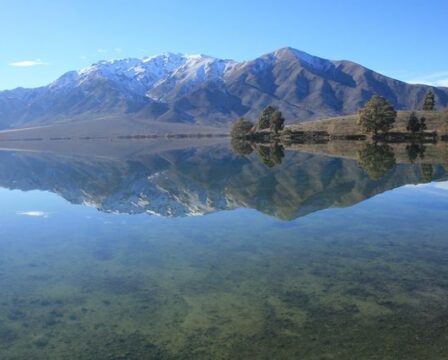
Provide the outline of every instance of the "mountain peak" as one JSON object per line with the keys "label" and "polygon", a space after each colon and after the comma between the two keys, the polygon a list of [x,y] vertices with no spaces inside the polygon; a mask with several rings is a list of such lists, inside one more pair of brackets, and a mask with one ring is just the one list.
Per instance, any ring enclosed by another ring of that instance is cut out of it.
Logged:
{"label": "mountain peak", "polygon": [[181,53],[165,52],[162,53],[157,55],[150,56],[146,56],[141,59],[144,63],[153,61],[156,59],[162,59],[166,61],[178,61],[183,58],[185,57],[185,55]]}
{"label": "mountain peak", "polygon": [[298,60],[301,64],[312,68],[317,70],[324,71],[329,69],[333,65],[331,61],[326,59],[321,58],[291,47],[285,47],[279,49],[272,53],[275,57],[280,59],[284,58],[293,57]]}

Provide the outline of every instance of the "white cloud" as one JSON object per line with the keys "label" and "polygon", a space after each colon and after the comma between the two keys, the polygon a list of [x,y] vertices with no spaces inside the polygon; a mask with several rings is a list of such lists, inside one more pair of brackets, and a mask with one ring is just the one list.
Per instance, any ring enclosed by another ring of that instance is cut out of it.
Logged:
{"label": "white cloud", "polygon": [[102,48],[96,50],[98,51],[96,52],[101,53],[105,53],[108,51],[105,49],[100,49]]}
{"label": "white cloud", "polygon": [[121,53],[122,51],[122,49],[118,47],[113,49],[115,50],[114,51],[118,53]]}
{"label": "white cloud", "polygon": [[79,58],[83,60],[87,59],[87,56],[83,55],[79,57]]}
{"label": "white cloud", "polygon": [[48,63],[46,62],[41,61],[40,59],[35,59],[37,60],[26,60],[9,63],[9,66],[20,67],[30,67],[42,65],[48,65]]}
{"label": "white cloud", "polygon": [[33,217],[42,217],[47,218],[49,214],[45,212],[41,211],[28,211],[24,212],[17,212],[17,216],[18,215]]}
{"label": "white cloud", "polygon": [[444,72],[440,72],[424,75],[414,79],[408,80],[409,83],[420,84],[422,84],[434,86],[443,86],[448,87],[448,71],[442,71]]}

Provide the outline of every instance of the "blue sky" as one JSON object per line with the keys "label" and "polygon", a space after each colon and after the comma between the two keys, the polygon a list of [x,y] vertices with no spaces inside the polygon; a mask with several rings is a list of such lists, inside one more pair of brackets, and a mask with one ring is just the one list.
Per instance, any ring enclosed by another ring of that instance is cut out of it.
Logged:
{"label": "blue sky", "polygon": [[0,5],[0,90],[21,86],[32,87],[47,84],[68,70],[79,69],[102,59],[154,55],[166,51],[209,55],[240,60],[251,59],[284,46],[291,46],[312,54],[331,59],[348,59],[400,80],[429,83],[448,86],[448,28],[447,24],[448,0],[425,1],[421,0],[322,0],[318,1],[280,0],[172,1],[70,0],[1,0]]}

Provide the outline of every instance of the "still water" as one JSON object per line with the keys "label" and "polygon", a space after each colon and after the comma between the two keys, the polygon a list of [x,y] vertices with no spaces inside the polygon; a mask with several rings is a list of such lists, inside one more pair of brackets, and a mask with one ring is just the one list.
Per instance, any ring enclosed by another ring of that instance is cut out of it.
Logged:
{"label": "still water", "polygon": [[87,157],[35,152],[0,151],[0,360],[21,359],[401,359],[448,359],[448,186],[446,168],[436,163],[400,161],[373,172],[358,159],[287,150],[273,163],[254,153],[238,157],[224,145],[146,153],[133,153],[124,157]]}

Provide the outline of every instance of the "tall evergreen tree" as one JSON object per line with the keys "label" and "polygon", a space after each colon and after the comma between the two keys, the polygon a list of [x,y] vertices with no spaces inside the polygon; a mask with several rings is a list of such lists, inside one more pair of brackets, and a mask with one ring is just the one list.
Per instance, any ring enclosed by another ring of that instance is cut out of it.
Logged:
{"label": "tall evergreen tree", "polygon": [[425,97],[422,109],[425,111],[433,111],[435,107],[435,97],[434,93],[430,90],[429,90]]}
{"label": "tall evergreen tree", "polygon": [[394,108],[385,98],[375,95],[367,102],[363,108],[359,110],[359,119],[358,123],[365,133],[372,133],[376,136],[380,131],[384,133],[388,132],[393,126],[397,115],[397,113]]}

